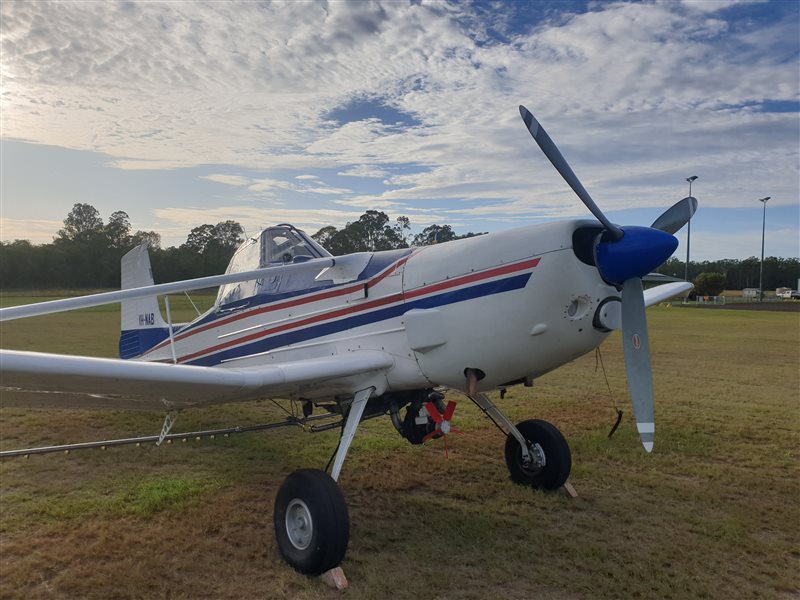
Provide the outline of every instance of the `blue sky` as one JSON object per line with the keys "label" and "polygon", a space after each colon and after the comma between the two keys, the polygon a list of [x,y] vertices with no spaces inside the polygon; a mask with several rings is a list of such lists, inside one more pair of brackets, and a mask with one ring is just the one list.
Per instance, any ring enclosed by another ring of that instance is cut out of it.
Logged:
{"label": "blue sky", "polygon": [[[529,138],[516,107],[524,103],[547,129],[598,204],[619,224],[647,224],[688,192],[686,176],[699,175],[692,189],[701,204],[692,226],[692,259],[743,258],[760,254],[762,206],[758,198],[772,196],[767,206],[766,255],[800,256],[800,226],[798,157],[800,146],[800,4],[796,2],[581,2],[135,3],[2,3],[2,177],[0,181],[0,238],[49,242],[74,202],[91,202],[106,219],[115,209],[128,212],[135,228],[159,231],[166,245],[182,243],[191,227],[232,218],[249,230],[288,221],[311,232],[329,223],[340,227],[371,208],[409,217],[415,231],[433,223],[449,223],[458,231],[499,231],[520,225],[590,215]],[[676,255],[685,257],[685,231]]]}

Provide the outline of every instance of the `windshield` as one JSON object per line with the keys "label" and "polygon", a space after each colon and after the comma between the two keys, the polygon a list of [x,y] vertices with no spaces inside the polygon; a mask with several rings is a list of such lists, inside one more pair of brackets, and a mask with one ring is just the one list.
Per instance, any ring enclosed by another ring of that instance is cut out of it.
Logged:
{"label": "windshield", "polygon": [[[239,247],[229,263],[226,274],[246,272],[263,268],[303,262],[316,258],[328,257],[332,255],[303,232],[290,225],[285,224],[265,229],[248,240]],[[217,305],[224,305],[265,292],[275,291],[280,280],[280,274],[258,279],[228,284],[220,287],[217,299]]]}
{"label": "windshield", "polygon": [[264,253],[264,259],[265,266],[269,265],[299,262],[323,256],[317,249],[312,247],[304,238],[300,236],[297,230],[282,228],[272,228],[265,231],[262,235],[262,249]]}
{"label": "windshield", "polygon": [[[261,239],[257,237],[248,240],[238,249],[232,258],[226,270],[226,274],[245,272],[258,269],[261,265]],[[257,294],[258,280],[250,280],[224,285],[220,287],[217,300],[217,304],[225,304]]]}

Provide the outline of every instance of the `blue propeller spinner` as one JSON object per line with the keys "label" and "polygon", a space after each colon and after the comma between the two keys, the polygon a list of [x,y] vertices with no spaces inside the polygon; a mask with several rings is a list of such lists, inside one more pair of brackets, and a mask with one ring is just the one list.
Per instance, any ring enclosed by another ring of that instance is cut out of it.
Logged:
{"label": "blue propeller spinner", "polygon": [[693,197],[684,198],[664,212],[650,227],[632,226],[621,227],[610,222],[592,199],[552,140],[536,119],[524,106],[519,106],[520,113],[527,128],[548,159],[586,206],[604,227],[594,246],[595,263],[602,278],[622,291],[622,336],[628,385],[639,434],[646,452],[652,451],[654,439],[654,413],[652,391],[652,375],[642,282],[642,278],[669,258],[677,247],[678,241],[673,235],[690,220],[697,208],[697,200]]}
{"label": "blue propeller spinner", "polygon": [[595,247],[595,262],[601,275],[606,282],[617,286],[623,285],[625,281],[631,278],[641,278],[666,261],[673,253],[678,245],[678,240],[672,235],[655,228],[636,226],[626,226],[621,228],[623,236],[617,240],[604,241],[604,233]]}

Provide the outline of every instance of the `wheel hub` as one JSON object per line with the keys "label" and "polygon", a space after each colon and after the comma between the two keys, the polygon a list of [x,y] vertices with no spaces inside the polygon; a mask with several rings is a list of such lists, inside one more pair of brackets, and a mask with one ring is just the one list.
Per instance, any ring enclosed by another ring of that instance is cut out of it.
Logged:
{"label": "wheel hub", "polygon": [[289,504],[286,511],[285,524],[288,538],[292,545],[299,550],[305,550],[310,545],[313,534],[313,521],[308,507],[304,501],[298,498],[294,498]]}
{"label": "wheel hub", "polygon": [[546,465],[546,459],[544,451],[540,444],[528,442],[528,448],[530,456],[530,461],[525,461],[521,451],[519,455],[519,464],[522,470],[532,475],[538,474]]}

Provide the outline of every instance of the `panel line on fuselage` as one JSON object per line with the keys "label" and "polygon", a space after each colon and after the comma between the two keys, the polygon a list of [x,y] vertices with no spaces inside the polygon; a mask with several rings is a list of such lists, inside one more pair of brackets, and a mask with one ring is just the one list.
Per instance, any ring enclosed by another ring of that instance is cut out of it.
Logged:
{"label": "panel line on fuselage", "polygon": [[[338,286],[328,287],[310,292],[300,291],[287,300],[283,299],[276,301],[267,294],[262,294],[260,299],[257,303],[233,315],[227,316],[219,316],[211,315],[212,321],[207,317],[199,319],[195,323],[191,323],[174,337],[175,341],[182,341],[196,334],[226,325],[233,322],[258,315],[328,299],[357,292],[363,289],[365,283],[370,289],[398,269],[414,254],[410,251],[407,255],[391,264],[368,281],[360,281],[356,284],[349,283]],[[165,347],[170,343],[166,340],[147,351],[143,356]]]}
{"label": "panel line on fuselage", "polygon": [[[265,332],[259,339],[228,349],[217,347],[183,357],[178,362],[200,366],[212,366],[226,360],[240,355],[243,351],[249,354],[266,352],[271,349],[334,334],[343,331],[397,317],[412,309],[432,308],[513,290],[524,288],[530,278],[531,272],[486,283],[478,284],[459,290],[451,291],[410,302],[400,302],[388,307],[333,321],[308,326],[296,331],[284,333]],[[314,321],[323,320],[319,318]]]}
{"label": "panel line on fuselage", "polygon": [[335,308],[312,317],[302,316],[292,323],[287,323],[206,348],[180,357],[178,362],[208,366],[255,354],[264,354],[272,349],[333,334],[400,316],[409,310],[436,307],[522,288],[527,284],[532,272],[503,277],[512,273],[535,268],[540,259],[536,258],[501,266],[439,282],[403,293],[395,293],[356,305]]}
{"label": "panel line on fuselage", "polygon": [[[249,354],[223,360],[220,364],[239,360],[248,359],[260,356],[275,355],[284,352],[289,352],[316,347],[331,343],[327,340],[322,340],[299,344],[294,344],[290,346],[276,348],[254,354]],[[394,327],[394,328],[372,331],[355,335],[341,337],[337,338],[337,342],[349,342],[357,339],[361,339],[383,335],[398,333],[405,331],[405,327]]]}

